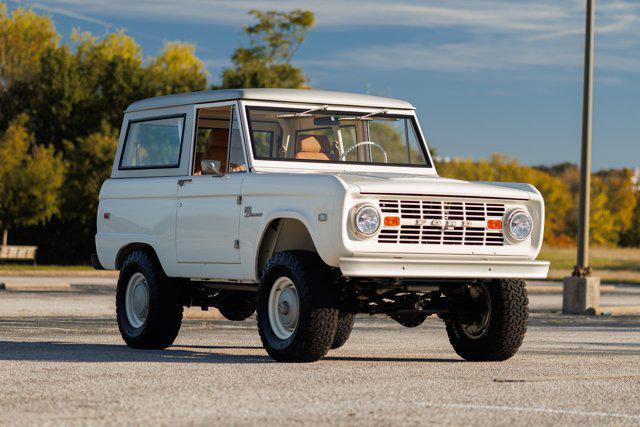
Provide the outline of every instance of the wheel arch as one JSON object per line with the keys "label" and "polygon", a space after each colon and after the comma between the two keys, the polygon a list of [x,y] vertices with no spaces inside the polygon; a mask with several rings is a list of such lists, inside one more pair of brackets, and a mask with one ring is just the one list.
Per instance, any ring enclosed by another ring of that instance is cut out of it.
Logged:
{"label": "wheel arch", "polygon": [[264,267],[270,258],[276,253],[291,250],[303,250],[319,254],[315,243],[308,226],[303,219],[292,216],[281,216],[270,220],[264,228],[255,255],[255,276],[259,278]]}
{"label": "wheel arch", "polygon": [[122,268],[122,264],[128,255],[135,250],[143,250],[150,254],[157,262],[159,259],[157,253],[153,246],[147,243],[139,242],[133,242],[127,244],[121,248],[118,252],[116,256],[115,262],[115,266],[116,270],[120,270]]}

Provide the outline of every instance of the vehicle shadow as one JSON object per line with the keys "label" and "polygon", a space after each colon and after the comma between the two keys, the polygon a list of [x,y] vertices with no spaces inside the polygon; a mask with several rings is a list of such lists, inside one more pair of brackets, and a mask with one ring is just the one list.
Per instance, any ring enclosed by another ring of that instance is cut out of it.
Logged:
{"label": "vehicle shadow", "polygon": [[409,363],[451,363],[466,362],[462,359],[440,358],[422,358],[418,357],[414,358],[400,357],[386,357],[364,356],[325,356],[321,361],[336,361],[359,362],[387,362],[394,363],[392,362]]}
{"label": "vehicle shadow", "polygon": [[[240,355],[208,351],[194,351],[190,349],[209,350],[257,350],[263,348],[259,346],[193,346],[179,345],[163,350],[138,350],[129,348],[124,345],[83,343],[69,343],[53,341],[29,342],[0,341],[0,361],[30,361],[63,362],[110,363],[125,362],[172,363],[211,363],[218,364],[233,363],[250,364],[265,363],[276,363],[267,355]],[[464,362],[460,359],[440,358],[352,356],[326,356],[320,361],[329,362],[389,362],[412,363],[441,363]]]}
{"label": "vehicle shadow", "polygon": [[[266,355],[239,355],[211,352],[195,351],[173,347],[163,350],[135,350],[124,345],[81,343],[68,343],[52,341],[28,342],[0,341],[0,361],[38,361],[61,362],[99,362],[106,363],[110,362],[193,363],[267,363],[274,362]],[[216,347],[219,348],[248,348],[255,349],[261,347]]]}

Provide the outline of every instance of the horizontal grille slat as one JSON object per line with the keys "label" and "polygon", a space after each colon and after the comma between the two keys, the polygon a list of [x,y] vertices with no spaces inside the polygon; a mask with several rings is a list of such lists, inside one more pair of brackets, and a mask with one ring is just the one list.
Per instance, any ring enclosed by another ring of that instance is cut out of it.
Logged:
{"label": "horizontal grille slat", "polygon": [[[388,215],[398,215],[405,223],[397,227],[384,226],[378,237],[378,243],[446,245],[489,246],[504,246],[504,237],[502,231],[486,229],[486,222],[491,219],[502,219],[506,211],[505,204],[492,202],[472,201],[438,200],[434,199],[424,200],[383,199],[379,201],[379,206],[382,213]],[[446,227],[446,221],[455,221],[455,225]],[[415,225],[406,225],[407,220],[417,223]]]}

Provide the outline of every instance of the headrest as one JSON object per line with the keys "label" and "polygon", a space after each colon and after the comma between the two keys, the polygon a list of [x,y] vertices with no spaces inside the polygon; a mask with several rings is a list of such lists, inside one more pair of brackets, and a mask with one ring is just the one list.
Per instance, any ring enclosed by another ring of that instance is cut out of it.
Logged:
{"label": "headrest", "polygon": [[331,147],[327,136],[323,135],[318,135],[300,134],[297,139],[296,148],[296,153],[302,152],[327,153],[331,152]]}

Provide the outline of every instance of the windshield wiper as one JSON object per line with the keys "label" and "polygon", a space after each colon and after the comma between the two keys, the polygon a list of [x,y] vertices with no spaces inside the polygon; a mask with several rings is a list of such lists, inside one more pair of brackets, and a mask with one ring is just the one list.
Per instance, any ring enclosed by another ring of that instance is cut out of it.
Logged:
{"label": "windshield wiper", "polygon": [[312,115],[309,113],[325,110],[329,108],[329,105],[325,105],[319,107],[308,110],[301,112],[294,113],[288,114],[277,115],[276,118],[288,118],[303,117],[307,117]]}
{"label": "windshield wiper", "polygon": [[362,120],[372,120],[371,117],[381,114],[385,114],[390,110],[388,109],[384,109],[377,111],[363,115],[364,116],[344,117],[340,117],[339,120],[357,120],[355,121]]}

